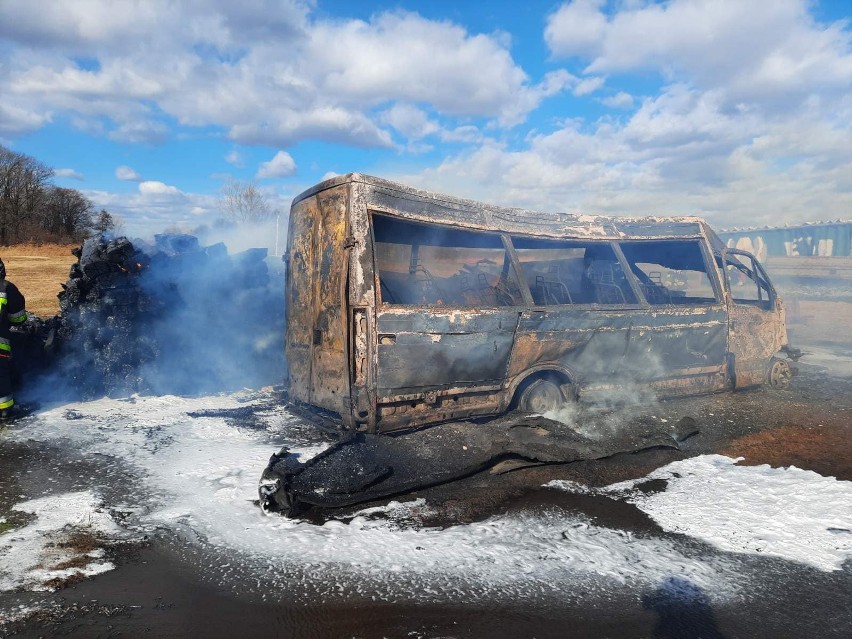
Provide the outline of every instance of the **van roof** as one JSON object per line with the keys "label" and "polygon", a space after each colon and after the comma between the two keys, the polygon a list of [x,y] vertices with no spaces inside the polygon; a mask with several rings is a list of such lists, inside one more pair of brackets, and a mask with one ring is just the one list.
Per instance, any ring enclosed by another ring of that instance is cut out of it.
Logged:
{"label": "van roof", "polygon": [[702,218],[693,216],[672,217],[654,216],[635,218],[531,211],[526,209],[502,207],[481,202],[414,188],[384,179],[359,173],[350,173],[326,180],[304,191],[293,200],[293,204],[324,190],[352,182],[368,185],[367,205],[372,211],[390,211],[412,220],[453,224],[467,227],[501,231],[517,234],[541,236],[609,239],[707,236],[715,249],[725,246]]}

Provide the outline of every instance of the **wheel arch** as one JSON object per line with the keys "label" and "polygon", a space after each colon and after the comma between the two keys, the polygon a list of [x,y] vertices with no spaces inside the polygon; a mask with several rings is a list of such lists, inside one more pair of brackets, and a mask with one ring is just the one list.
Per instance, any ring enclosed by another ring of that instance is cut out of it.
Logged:
{"label": "wheel arch", "polygon": [[507,388],[507,396],[511,398],[508,403],[508,409],[516,408],[518,400],[524,389],[539,379],[551,379],[557,382],[560,386],[569,385],[574,387],[572,394],[576,399],[576,388],[578,381],[578,375],[573,371],[566,367],[550,364],[545,364],[528,369],[522,374],[515,377]]}

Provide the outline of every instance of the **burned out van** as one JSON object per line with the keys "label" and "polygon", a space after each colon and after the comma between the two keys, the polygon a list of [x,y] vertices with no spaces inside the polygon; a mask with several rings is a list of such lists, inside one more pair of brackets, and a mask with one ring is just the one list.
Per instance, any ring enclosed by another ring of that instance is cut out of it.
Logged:
{"label": "burned out van", "polygon": [[514,407],[540,414],[588,397],[607,398],[637,387],[661,397],[719,391],[763,384],[786,386],[791,369],[780,353],[788,350],[783,307],[764,269],[750,253],[726,248],[701,218],[626,219],[536,212],[498,207],[418,190],[370,176],[351,174],[322,182],[295,198],[291,209],[286,262],[286,348],[288,401],[339,418],[347,427],[379,433],[441,421],[497,414]]}

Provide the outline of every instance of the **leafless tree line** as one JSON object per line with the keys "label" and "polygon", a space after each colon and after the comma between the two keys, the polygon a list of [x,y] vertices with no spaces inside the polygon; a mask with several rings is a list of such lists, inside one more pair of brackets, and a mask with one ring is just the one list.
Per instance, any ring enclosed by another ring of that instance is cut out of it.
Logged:
{"label": "leafless tree line", "polygon": [[246,223],[259,222],[273,217],[278,213],[270,205],[267,198],[258,186],[252,181],[243,181],[231,178],[222,186],[222,195],[220,206],[227,220],[236,223]]}
{"label": "leafless tree line", "polygon": [[77,190],[55,186],[52,182],[54,173],[52,169],[31,156],[13,151],[0,144],[0,246],[26,242],[76,242],[91,234],[111,231],[117,226],[117,220],[106,210],[96,211],[92,202]]}

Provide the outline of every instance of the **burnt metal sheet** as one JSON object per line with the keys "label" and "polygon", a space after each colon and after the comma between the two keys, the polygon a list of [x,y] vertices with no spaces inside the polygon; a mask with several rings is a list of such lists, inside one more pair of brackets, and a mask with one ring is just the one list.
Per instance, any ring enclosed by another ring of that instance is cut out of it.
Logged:
{"label": "burnt metal sheet", "polygon": [[522,374],[533,367],[548,363],[566,370],[579,372],[585,380],[618,375],[629,376],[633,379],[650,379],[691,373],[688,369],[712,367],[714,374],[724,367],[727,348],[727,314],[722,306],[708,306],[644,309],[595,310],[555,309],[526,312],[521,316],[509,369],[509,377]]}
{"label": "burnt metal sheet", "polygon": [[432,309],[417,309],[412,312],[384,312],[378,314],[378,375],[377,384],[380,395],[391,389],[398,393],[408,389],[422,389],[443,388],[450,384],[495,381],[505,378],[508,359],[511,352],[518,315],[518,310],[461,311],[445,312]]}
{"label": "burnt metal sheet", "polygon": [[706,234],[706,223],[698,217],[650,217],[634,219],[552,212],[542,212],[496,206],[443,194],[429,192],[368,175],[352,173],[322,182],[297,196],[295,204],[326,189],[350,183],[363,185],[364,204],[369,208],[393,212],[403,217],[429,222],[451,224],[494,231],[497,227],[503,231],[521,234],[530,233],[554,237],[603,238],[619,238],[627,234],[624,224],[640,225],[655,229],[655,236],[670,232],[672,237],[694,236]]}
{"label": "burnt metal sheet", "polygon": [[314,307],[311,316],[313,331],[312,335],[311,402],[341,414],[348,410],[349,392],[349,370],[347,358],[347,340],[345,283],[347,270],[345,245],[346,229],[347,192],[344,186],[324,191],[317,195],[318,215],[318,227],[315,252]]}
{"label": "burnt metal sheet", "polygon": [[608,457],[616,454],[658,447],[678,449],[678,440],[697,432],[694,420],[685,418],[671,429],[663,429],[661,425],[638,422],[607,438],[592,439],[563,424],[542,417],[515,415],[483,424],[464,422],[439,425],[401,436],[352,434],[304,464],[285,448],[271,458],[259,484],[260,502],[266,511],[295,515],[311,506],[341,507],[405,493],[455,480],[509,461],[514,462],[513,467],[543,463],[562,463]]}
{"label": "burnt metal sheet", "polygon": [[314,285],[314,274],[318,210],[315,197],[297,203],[290,217],[289,240],[285,312],[286,312],[286,340],[285,344],[290,394],[294,399],[310,403],[313,315],[315,290]]}
{"label": "burnt metal sheet", "polygon": [[767,310],[747,304],[734,302],[731,306],[730,317],[731,324],[730,335],[730,350],[734,355],[734,375],[736,388],[743,388],[762,384],[766,379],[769,362],[772,356],[779,352],[786,343],[786,330],[781,312],[777,310]]}

